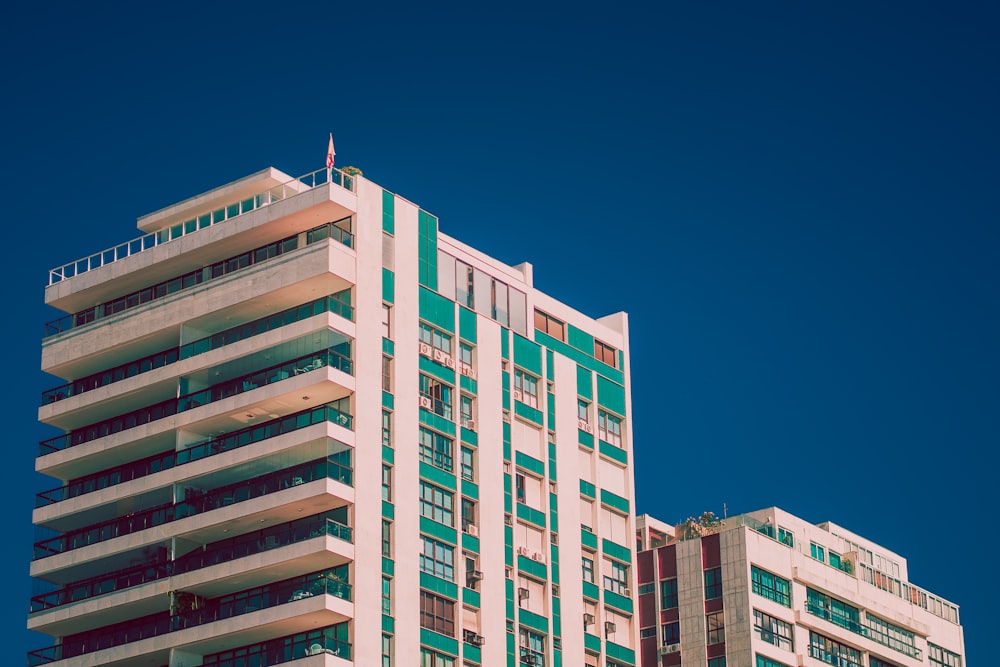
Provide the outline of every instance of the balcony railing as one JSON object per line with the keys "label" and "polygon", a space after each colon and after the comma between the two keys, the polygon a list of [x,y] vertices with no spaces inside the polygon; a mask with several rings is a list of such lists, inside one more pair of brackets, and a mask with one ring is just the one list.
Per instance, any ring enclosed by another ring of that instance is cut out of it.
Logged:
{"label": "balcony railing", "polygon": [[867,636],[865,629],[859,621],[834,612],[829,608],[810,600],[806,601],[806,609],[809,614],[825,619],[838,626],[860,635]]}
{"label": "balcony railing", "polygon": [[30,613],[37,612],[92,598],[158,580],[268,551],[325,535],[351,542],[351,528],[322,514],[209,544],[172,561],[153,562],[128,568],[72,583],[53,591],[33,596],[30,605]]}
{"label": "balcony railing", "polygon": [[245,667],[250,664],[259,667],[270,667],[313,655],[324,654],[339,656],[351,661],[351,644],[334,636],[341,630],[346,630],[347,623],[331,626],[255,644],[248,645],[205,656],[201,667]]}
{"label": "balcony railing", "polygon": [[293,323],[324,312],[333,312],[353,322],[353,307],[343,299],[350,296],[349,290],[325,297],[225,330],[204,338],[123,364],[43,392],[42,405],[52,403],[130,378],[177,362]]}
{"label": "balcony railing", "polygon": [[[184,411],[256,389],[308,371],[330,366],[349,374],[353,373],[352,360],[332,348],[303,356],[281,364],[265,368],[259,371],[214,385],[204,390],[188,394],[176,399],[171,399],[83,427],[39,443],[39,456],[63,450],[113,434],[168,417]],[[352,420],[349,415],[342,415],[346,418],[340,423],[347,428],[352,428]]]}
{"label": "balcony railing", "polygon": [[332,572],[326,571],[301,576],[205,601],[196,609],[176,613],[162,612],[78,634],[64,637],[61,644],[29,653],[28,666],[35,666],[86,654],[174,632],[240,616],[265,609],[269,609],[318,595],[327,595],[351,601],[351,585],[333,577]]}
{"label": "balcony railing", "polygon": [[335,169],[330,171],[324,168],[262,191],[245,199],[227,205],[213,211],[161,230],[153,232],[92,255],[50,270],[48,285],[53,284],[140,253],[177,238],[228,220],[270,204],[307,191],[316,186],[331,182],[353,191],[354,187],[353,178]]}
{"label": "balcony railing", "polygon": [[308,463],[298,465],[203,493],[191,489],[188,498],[178,503],[170,503],[68,532],[56,537],[36,542],[34,550],[34,560],[41,559],[144,530],[280,491],[296,485],[327,478],[347,483],[352,474],[351,469],[330,459],[319,459]]}
{"label": "balcony railing", "polygon": [[[35,507],[39,508],[137,479],[156,473],[298,430],[323,422],[342,423],[351,417],[336,408],[334,404],[327,404],[262,423],[191,445],[182,450],[173,450],[73,480],[66,485],[37,494]],[[350,479],[345,483],[352,484]]]}
{"label": "balcony railing", "polygon": [[[297,249],[299,245],[299,236],[295,235],[271,243],[184,274],[146,288],[46,323],[46,337],[108,317],[149,302],[211,281],[269,260]],[[305,233],[306,246],[330,237],[349,247],[353,247],[353,234],[336,225],[350,221],[350,217],[343,220],[325,223]]]}

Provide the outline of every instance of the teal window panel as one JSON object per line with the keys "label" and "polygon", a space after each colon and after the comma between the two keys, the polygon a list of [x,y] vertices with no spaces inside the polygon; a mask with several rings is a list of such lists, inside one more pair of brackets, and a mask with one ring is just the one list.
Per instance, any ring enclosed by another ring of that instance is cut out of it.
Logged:
{"label": "teal window panel", "polygon": [[457,584],[436,577],[426,572],[420,571],[420,587],[426,590],[434,592],[451,599],[458,600],[458,588]]}
{"label": "teal window panel", "polygon": [[386,632],[391,634],[394,633],[394,621],[393,617],[382,614],[382,628],[383,632]]}
{"label": "teal window panel", "polygon": [[558,545],[553,544],[550,545],[551,555],[551,560],[554,566],[559,564],[559,549]]}
{"label": "teal window panel", "polygon": [[621,350],[619,350],[618,355],[619,355],[619,359],[618,368],[624,369],[625,365],[624,360],[624,352]]}
{"label": "teal window panel", "polygon": [[598,393],[598,404],[620,415],[625,415],[625,394],[623,386],[617,383],[611,381],[600,375],[597,376]]}
{"label": "teal window panel", "polygon": [[437,230],[438,222],[435,217],[420,209],[418,213],[418,239],[419,243],[418,250],[418,276],[420,284],[434,290],[437,290]]}
{"label": "teal window panel", "polygon": [[513,593],[512,590],[509,590],[506,600],[506,617],[509,619],[513,619],[514,615],[514,611],[515,605],[512,597]]}
{"label": "teal window panel", "polygon": [[596,653],[601,653],[601,641],[600,637],[585,632],[584,639],[584,644],[585,648]]}
{"label": "teal window panel", "polygon": [[509,440],[505,440],[503,446],[503,455],[505,461],[511,461],[511,445]]}
{"label": "teal window panel", "polygon": [[546,617],[532,612],[526,609],[519,609],[518,619],[520,624],[539,631],[546,634],[548,633],[549,623]]}
{"label": "teal window panel", "polygon": [[394,409],[394,399],[392,394],[383,390],[382,395],[382,406],[387,409],[391,410]]}
{"label": "teal window panel", "polygon": [[602,547],[605,554],[617,560],[627,563],[631,563],[631,554],[629,548],[618,544],[607,539],[602,539]]}
{"label": "teal window panel", "polygon": [[502,387],[502,408],[509,411],[511,402],[510,391],[507,383],[505,382]]}
{"label": "teal window panel", "polygon": [[382,557],[382,573],[388,576],[394,576],[394,561],[388,558]]}
{"label": "teal window panel", "polygon": [[596,585],[589,582],[582,582],[582,589],[584,597],[595,601],[600,599],[599,594],[599,589]]}
{"label": "teal window panel", "polygon": [[[515,636],[511,633],[507,633],[507,651],[512,659],[513,655],[515,644]],[[508,620],[513,621],[513,613],[508,614]]]}
{"label": "teal window panel", "polygon": [[594,449],[594,442],[595,440],[593,435],[582,430],[578,430],[578,443],[590,449]]}
{"label": "teal window panel", "polygon": [[572,325],[568,323],[567,328],[567,343],[571,346],[587,354],[592,356],[594,351],[594,337]]}
{"label": "teal window panel", "polygon": [[394,519],[394,508],[393,504],[387,501],[382,501],[382,517],[390,520]]}
{"label": "teal window panel", "polygon": [[555,380],[554,367],[554,353],[550,350],[546,350],[546,375],[549,380]]}
{"label": "teal window panel", "polygon": [[633,665],[635,664],[635,652],[631,649],[608,641],[605,646],[605,650],[608,657],[617,661]]}
{"label": "teal window panel", "polygon": [[548,445],[548,450],[550,462],[550,475],[553,480],[556,479],[555,472],[556,448],[554,444],[550,442]]}
{"label": "teal window panel", "polygon": [[605,604],[616,609],[626,612],[630,614],[633,612],[633,604],[631,599],[605,589],[604,592],[604,600]]}
{"label": "teal window panel", "polygon": [[520,335],[515,333],[514,336],[514,363],[518,366],[540,377],[542,376],[542,350],[541,346]]}
{"label": "teal window panel", "polygon": [[482,664],[481,648],[470,644],[465,644],[463,647],[463,660],[470,661],[478,664]]}
{"label": "teal window panel", "polygon": [[520,451],[516,451],[515,454],[515,462],[517,466],[529,471],[536,473],[539,476],[544,477],[545,473],[545,467],[543,462]]}
{"label": "teal window panel", "polygon": [[390,464],[394,464],[394,450],[390,447],[383,445],[382,448],[382,455],[383,461]]}
{"label": "teal window panel", "polygon": [[574,348],[561,341],[536,330],[535,335],[536,340],[547,347],[575,361],[580,365],[597,372],[614,381],[624,384],[624,375],[621,371],[596,360],[592,356]]}
{"label": "teal window panel", "polygon": [[382,297],[383,301],[390,304],[394,304],[394,273],[388,269],[382,268]]}
{"label": "teal window panel", "polygon": [[535,561],[524,556],[517,555],[517,566],[519,571],[541,580],[547,580],[548,578],[546,565]]}
{"label": "teal window panel", "polygon": [[383,190],[382,197],[382,227],[384,231],[390,234],[395,234],[394,221],[394,209],[395,199],[393,194],[387,191]]}
{"label": "teal window panel", "polygon": [[422,287],[419,291],[419,309],[420,317],[429,323],[453,335],[455,331],[455,306],[453,302],[440,295]]}
{"label": "teal window panel", "polygon": [[477,553],[479,553],[480,547],[480,543],[479,538],[464,532],[462,534],[462,545],[463,549]]}
{"label": "teal window panel", "polygon": [[597,546],[597,536],[592,532],[581,528],[581,544],[592,549],[596,550]]}
{"label": "teal window panel", "polygon": [[509,544],[505,546],[505,565],[509,566],[513,566],[513,548]]}
{"label": "teal window panel", "polygon": [[454,656],[458,656],[458,642],[457,640],[421,627],[420,636],[420,643],[425,646],[439,652],[449,654]]}
{"label": "teal window panel", "polygon": [[470,378],[464,375],[460,375],[460,387],[467,392],[474,394],[476,394],[478,390],[477,381]]}
{"label": "teal window panel", "polygon": [[602,489],[600,495],[602,504],[606,505],[623,513],[628,514],[630,510],[630,505],[628,500],[608,491]]}
{"label": "teal window panel", "polygon": [[418,362],[420,371],[433,376],[441,380],[454,387],[456,376],[454,370],[449,369],[443,365],[438,363],[431,359],[421,355]]}
{"label": "teal window panel", "polygon": [[599,451],[601,455],[623,464],[627,464],[628,458],[627,452],[621,448],[603,441],[600,441],[600,447]]}
{"label": "teal window panel", "polygon": [[479,592],[468,588],[463,588],[462,593],[462,602],[470,607],[481,608],[481,598]]}
{"label": "teal window panel", "polygon": [[464,443],[473,445],[478,447],[478,434],[474,431],[465,428],[461,428],[461,441]]}
{"label": "teal window panel", "polygon": [[553,635],[557,637],[561,636],[561,619],[559,615],[554,612],[552,617]]}
{"label": "teal window panel", "polygon": [[546,527],[545,517],[544,513],[540,511],[523,504],[519,503],[517,505],[517,517],[543,529]]}
{"label": "teal window panel", "polygon": [[394,356],[394,343],[391,339],[383,338],[383,353],[390,356]]}
{"label": "teal window panel", "polygon": [[592,371],[580,365],[577,365],[577,387],[579,396],[589,400],[593,400],[593,375]]}
{"label": "teal window panel", "polygon": [[429,427],[446,434],[454,438],[456,434],[456,427],[455,423],[431,412],[425,409],[420,409],[420,422]]}
{"label": "teal window panel", "polygon": [[509,330],[505,328],[501,328],[501,350],[502,358],[509,360],[510,356],[509,351]]}
{"label": "teal window panel", "polygon": [[513,542],[513,526],[505,526],[505,543],[507,546],[511,546]]}
{"label": "teal window panel", "polygon": [[558,532],[559,528],[558,523],[557,511],[554,509],[555,505],[552,505],[553,509],[550,510],[550,530],[554,532]]}
{"label": "teal window panel", "polygon": [[419,461],[419,473],[422,478],[439,486],[453,492],[457,490],[457,483],[455,475],[442,470],[423,461]]}
{"label": "teal window panel", "polygon": [[553,649],[553,667],[563,667],[562,659],[561,650],[557,649]]}
{"label": "teal window panel", "polygon": [[510,492],[505,492],[504,497],[504,512],[508,513],[512,512],[512,496]]}
{"label": "teal window panel", "polygon": [[592,499],[596,498],[596,489],[595,485],[585,480],[580,480],[580,493],[585,496]]}
{"label": "teal window panel", "polygon": [[478,490],[478,485],[472,482],[463,479],[461,483],[461,490],[463,495],[475,500],[479,499]]}
{"label": "teal window panel", "polygon": [[549,392],[547,395],[548,413],[551,421],[555,419],[556,410],[555,409],[555,395]]}
{"label": "teal window panel", "polygon": [[459,333],[461,339],[474,344],[477,342],[477,318],[474,312],[464,307],[459,307]]}
{"label": "teal window panel", "polygon": [[457,530],[436,522],[425,517],[421,516],[419,525],[420,531],[429,536],[452,545],[457,545]]}
{"label": "teal window panel", "polygon": [[515,414],[518,416],[533,422],[539,425],[543,425],[543,413],[539,410],[529,406],[520,402],[515,402]]}

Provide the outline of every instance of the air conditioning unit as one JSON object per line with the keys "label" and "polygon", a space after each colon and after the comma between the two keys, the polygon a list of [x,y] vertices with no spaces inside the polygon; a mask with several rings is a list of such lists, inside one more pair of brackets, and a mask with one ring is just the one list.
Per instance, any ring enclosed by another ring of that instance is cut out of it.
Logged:
{"label": "air conditioning unit", "polygon": [[464,526],[463,531],[471,536],[478,537],[478,526],[471,524]]}
{"label": "air conditioning unit", "polygon": [[509,423],[511,422],[511,418],[510,413],[508,410],[504,410],[502,414],[502,418],[505,423]]}
{"label": "air conditioning unit", "polygon": [[517,553],[521,556],[528,557],[532,557],[532,553],[527,547],[521,546],[517,548]]}
{"label": "air conditioning unit", "polygon": [[426,409],[431,410],[432,408],[432,403],[430,398],[425,396],[419,396],[419,406]]}
{"label": "air conditioning unit", "polygon": [[609,634],[616,632],[616,624],[613,622],[607,621],[609,622],[605,622],[605,633]]}
{"label": "air conditioning unit", "polygon": [[456,366],[454,359],[449,355],[444,354],[443,357],[443,362],[446,367],[452,370],[455,370]]}
{"label": "air conditioning unit", "polygon": [[518,599],[521,600],[528,599],[530,594],[528,588],[518,588]]}
{"label": "air conditioning unit", "polygon": [[659,652],[662,655],[670,654],[674,653],[679,652],[680,648],[680,644],[674,643],[676,644],[672,644],[661,646]]}
{"label": "air conditioning unit", "polygon": [[585,613],[583,615],[584,624],[589,626],[595,623],[595,614]]}
{"label": "air conditioning unit", "polygon": [[510,526],[514,525],[513,524],[513,517],[509,514],[505,514],[504,518],[505,524],[505,525]]}
{"label": "air conditioning unit", "polygon": [[484,642],[484,638],[479,634],[469,630],[463,630],[463,638],[464,642],[468,643],[475,646],[482,646]]}
{"label": "air conditioning unit", "polygon": [[622,587],[620,595],[621,595],[625,597],[631,597],[630,590],[628,587]]}
{"label": "air conditioning unit", "polygon": [[540,552],[533,552],[531,555],[531,559],[537,562],[545,563],[546,559],[544,554]]}
{"label": "air conditioning unit", "polygon": [[470,570],[467,575],[469,579],[476,580],[483,580],[483,575],[482,571],[478,570]]}
{"label": "air conditioning unit", "polygon": [[523,401],[523,396],[521,391],[516,389],[513,392],[513,396],[515,400],[522,401]]}
{"label": "air conditioning unit", "polygon": [[475,430],[476,426],[476,424],[474,420],[470,419],[465,419],[463,425],[464,427],[470,430]]}
{"label": "air conditioning unit", "polygon": [[423,356],[429,357],[433,357],[433,350],[431,346],[426,343],[421,342],[419,345],[419,354]]}
{"label": "air conditioning unit", "polygon": [[578,419],[578,429],[584,431],[589,434],[593,434],[593,426],[586,421],[582,419]]}

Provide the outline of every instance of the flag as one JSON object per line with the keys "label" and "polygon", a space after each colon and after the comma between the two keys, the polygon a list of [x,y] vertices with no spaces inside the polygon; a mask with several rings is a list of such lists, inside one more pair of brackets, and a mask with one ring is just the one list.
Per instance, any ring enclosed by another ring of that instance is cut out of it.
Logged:
{"label": "flag", "polygon": [[332,169],[334,164],[334,159],[335,153],[333,140],[331,132],[330,134],[328,147],[328,151],[326,159],[326,165],[328,170]]}

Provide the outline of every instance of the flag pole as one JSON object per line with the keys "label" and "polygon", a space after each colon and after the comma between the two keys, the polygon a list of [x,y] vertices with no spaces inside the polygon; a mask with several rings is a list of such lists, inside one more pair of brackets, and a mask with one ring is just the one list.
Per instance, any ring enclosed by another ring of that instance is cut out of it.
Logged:
{"label": "flag pole", "polygon": [[332,172],[334,164],[334,159],[335,153],[332,131],[329,136],[328,150],[326,158],[326,162],[328,182],[332,182]]}

